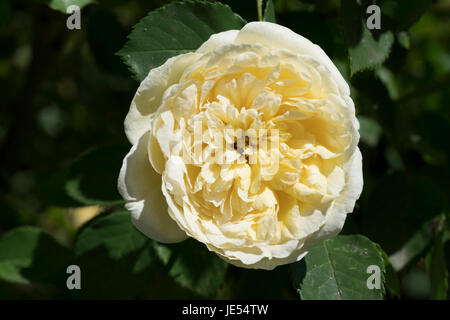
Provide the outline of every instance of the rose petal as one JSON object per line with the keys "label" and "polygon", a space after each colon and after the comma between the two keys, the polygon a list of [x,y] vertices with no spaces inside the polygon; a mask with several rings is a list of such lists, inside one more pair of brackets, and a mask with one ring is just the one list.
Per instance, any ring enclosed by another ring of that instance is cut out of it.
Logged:
{"label": "rose petal", "polygon": [[219,46],[226,44],[232,43],[234,42],[239,31],[237,30],[230,30],[223,32],[215,34],[214,34],[204,43],[198,48],[196,52],[199,53],[205,53],[210,52],[217,48]]}
{"label": "rose petal", "polygon": [[315,243],[338,234],[342,230],[347,214],[353,211],[356,201],[359,197],[362,191],[363,186],[362,163],[362,156],[358,147],[354,154],[349,160],[343,170],[347,173],[347,181],[339,197],[335,201],[334,206],[333,206],[325,224],[314,237],[311,238],[309,246],[314,242]]}
{"label": "rose petal", "polygon": [[145,133],[131,149],[125,158],[119,175],[118,184],[119,191],[123,198],[128,201],[125,206],[131,213],[132,221],[136,228],[149,237],[159,242],[168,243],[178,242],[186,239],[187,235],[181,230],[173,219],[169,215],[166,201],[159,187],[161,184],[161,176],[154,171],[149,161],[147,149],[149,133]]}
{"label": "rose petal", "polygon": [[194,62],[198,55],[194,53],[187,53],[168,59],[164,64],[157,68],[151,70],[145,79],[141,83],[133,99],[128,113],[125,119],[125,132],[130,142],[134,145],[145,132],[149,130],[150,124],[150,118],[152,114],[160,106],[164,92],[172,85],[178,82],[183,73],[188,66]]}
{"label": "rose petal", "polygon": [[303,54],[315,59],[328,68],[332,73],[335,78],[340,80],[338,84],[343,94],[349,94],[350,92],[348,85],[342,77],[338,70],[323,50],[318,45],[314,44],[309,40],[283,26],[268,22],[250,22],[242,28],[236,38],[235,43],[258,43],[273,49],[279,49],[281,48],[289,50],[297,54]]}

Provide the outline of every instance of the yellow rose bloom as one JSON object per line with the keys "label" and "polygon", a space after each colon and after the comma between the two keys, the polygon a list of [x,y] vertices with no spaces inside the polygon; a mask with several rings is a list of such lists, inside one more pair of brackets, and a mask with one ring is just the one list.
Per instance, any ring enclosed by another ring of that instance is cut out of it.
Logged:
{"label": "yellow rose bloom", "polygon": [[270,269],[279,265],[299,261],[313,244],[335,235],[342,229],[347,213],[352,211],[362,189],[362,159],[358,148],[359,126],[347,83],[322,49],[303,37],[280,25],[266,22],[252,22],[242,28],[212,35],[196,52],[175,56],[159,67],[152,70],[139,86],[125,121],[125,132],[133,147],[124,160],[118,183],[135,226],[150,238],[163,243],[178,242],[192,236],[228,262],[240,267]]}

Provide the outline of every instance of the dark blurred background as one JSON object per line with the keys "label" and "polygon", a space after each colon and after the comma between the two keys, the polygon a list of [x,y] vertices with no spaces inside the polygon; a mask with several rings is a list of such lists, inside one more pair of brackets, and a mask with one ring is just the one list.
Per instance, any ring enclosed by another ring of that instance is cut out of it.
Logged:
{"label": "dark blurred background", "polygon": [[[37,225],[65,245],[70,246],[79,226],[102,211],[102,206],[88,206],[67,195],[65,182],[71,173],[70,166],[82,153],[99,146],[109,148],[111,156],[96,159],[98,165],[106,167],[102,184],[114,194],[118,171],[129,146],[123,130],[123,121],[138,85],[116,53],[124,44],[133,26],[150,11],[168,2],[160,0],[144,1],[103,0],[83,7],[81,14],[81,30],[67,30],[66,24],[67,15],[52,9],[41,1],[18,0],[8,1],[2,0],[0,4],[0,72],[0,235],[20,225]],[[348,234],[361,233],[380,245],[391,257],[412,240],[419,244],[411,263],[399,272],[402,298],[431,298],[427,255],[436,235],[449,225],[441,226],[449,207],[450,183],[449,159],[450,153],[450,50],[450,1],[433,1],[420,14],[412,10],[417,1],[412,1],[404,17],[383,17],[382,23],[392,23],[395,37],[389,57],[382,66],[350,76],[348,56],[340,22],[340,1],[324,0],[314,1],[276,0],[275,4],[277,21],[321,46],[332,59],[349,82],[361,124],[361,150],[363,155],[365,187],[354,213],[349,215],[343,232]],[[280,289],[258,290],[258,280],[266,272],[230,273],[228,283],[241,283],[240,291],[224,288],[218,297],[295,298],[297,293],[286,284],[279,268],[270,275],[276,280],[279,276]],[[189,293],[161,275],[153,293],[149,292],[146,297],[191,297]],[[228,0],[223,2],[248,21],[257,20],[256,1]],[[0,293],[3,287],[8,297],[40,297],[42,289],[17,287],[0,280]],[[246,293],[245,281],[251,283],[252,293]],[[114,195],[104,191],[104,199],[114,199]],[[94,192],[102,192],[102,185],[96,185]],[[411,14],[406,26],[400,24]],[[447,266],[450,254],[447,241]]]}

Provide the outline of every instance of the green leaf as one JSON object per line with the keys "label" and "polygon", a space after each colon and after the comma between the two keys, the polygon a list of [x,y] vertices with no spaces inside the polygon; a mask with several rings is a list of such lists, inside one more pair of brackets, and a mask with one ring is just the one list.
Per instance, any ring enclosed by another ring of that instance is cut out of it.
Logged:
{"label": "green leaf", "polygon": [[67,8],[71,6],[71,5],[75,5],[79,7],[80,9],[87,5],[91,4],[92,3],[96,3],[96,1],[94,0],[37,0],[40,2],[48,4],[52,9],[60,11],[65,14],[67,13]]}
{"label": "green leaf", "polygon": [[141,81],[146,77],[150,69],[160,66],[170,57],[196,50],[202,44],[213,34],[233,29],[239,30],[245,25],[245,21],[235,13],[227,6],[217,2],[213,3],[202,1],[183,1],[171,3],[161,8],[151,12],[136,25],[128,37],[129,41],[125,45],[118,53],[133,74],[136,80]]}
{"label": "green leaf", "polygon": [[394,268],[391,263],[387,254],[382,250],[380,246],[377,245],[378,249],[382,254],[385,266],[386,271],[385,280],[386,280],[385,285],[386,288],[392,296],[399,298],[400,296],[400,284],[398,276]]}
{"label": "green leaf", "polygon": [[[359,235],[345,236],[341,235],[324,241],[314,246],[302,261],[294,265],[294,271],[293,275],[294,285],[303,300],[319,299],[322,300],[341,300],[354,299],[361,300],[382,299],[384,295],[384,291],[385,269],[382,254],[378,249],[377,245],[364,236]],[[367,273],[367,268],[372,265],[380,267],[380,289],[369,289],[367,285],[367,281],[371,274]]]}
{"label": "green leaf", "polygon": [[348,47],[351,75],[367,69],[373,69],[383,63],[389,55],[394,39],[393,33],[389,30],[381,33],[375,38],[371,31],[368,30],[365,24],[365,19],[363,19],[361,7],[356,0],[342,1],[341,12],[342,27],[345,41]]}
{"label": "green leaf", "polygon": [[375,40],[369,31],[365,27],[364,29],[362,38],[357,46],[349,48],[349,52],[351,75],[367,69],[372,69],[382,64],[388,56],[394,39],[392,32],[388,31],[381,35],[378,40]]}
{"label": "green leaf", "polygon": [[129,212],[120,211],[102,215],[95,218],[82,228],[77,238],[74,248],[76,256],[76,262],[81,270],[81,290],[74,290],[75,297],[85,299],[129,299],[136,298],[140,292],[151,285],[150,281],[154,271],[158,266],[156,257],[153,248],[153,241],[145,236],[132,225]]}
{"label": "green leaf", "polygon": [[63,166],[54,166],[54,167],[43,172],[40,172],[37,179],[37,185],[36,192],[46,203],[54,206],[65,207],[75,207],[79,206],[79,202],[70,197],[67,193],[64,187],[69,176],[70,168]]}
{"label": "green leaf", "polygon": [[0,279],[11,282],[27,284],[31,281],[40,281],[38,282],[52,281],[64,274],[67,266],[71,264],[72,256],[69,250],[59,244],[51,237],[35,227],[27,226],[23,226],[12,230],[3,235],[0,239]]}
{"label": "green leaf", "polygon": [[264,12],[264,16],[263,21],[271,22],[276,23],[275,8],[272,0],[267,0],[266,6]]}
{"label": "green leaf", "polygon": [[170,274],[178,284],[183,287],[191,290],[202,297],[214,297],[223,284],[228,266],[227,263],[208,250],[204,245],[193,239],[190,239],[177,244],[167,245],[157,244],[158,247],[164,247],[157,250],[162,261],[165,262]]}
{"label": "green leaf", "polygon": [[110,146],[93,149],[83,154],[73,163],[65,186],[67,192],[70,197],[84,205],[95,205],[110,206],[124,203],[117,189],[117,178],[124,158],[128,152],[128,148],[124,146]]}
{"label": "green leaf", "polygon": [[444,300],[447,298],[448,282],[448,271],[446,263],[444,240],[444,232],[440,232],[434,239],[434,244],[426,258],[426,264],[428,272],[430,279],[430,289],[431,299],[440,300]]}
{"label": "green leaf", "polygon": [[19,267],[9,262],[0,262],[0,279],[10,282],[16,283],[27,284],[29,283],[29,281],[21,275]]}

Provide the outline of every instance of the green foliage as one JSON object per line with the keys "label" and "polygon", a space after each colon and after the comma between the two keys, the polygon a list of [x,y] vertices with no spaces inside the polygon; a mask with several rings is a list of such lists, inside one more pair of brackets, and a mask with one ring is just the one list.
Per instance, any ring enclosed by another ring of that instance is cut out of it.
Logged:
{"label": "green foliage", "polygon": [[434,239],[434,244],[431,249],[427,256],[426,260],[430,278],[431,292],[431,299],[445,300],[447,298],[448,286],[448,268],[447,263],[445,259],[445,246],[444,242],[448,239],[445,238],[445,232],[441,231]]}
{"label": "green foliage", "polygon": [[61,276],[72,259],[71,252],[67,249],[59,244],[51,237],[35,227],[27,226],[14,229],[3,235],[0,239],[0,279],[10,282],[27,284],[31,281],[51,281]]}
{"label": "green foliage", "polygon": [[363,28],[361,39],[358,44],[349,48],[350,67],[352,75],[360,71],[371,68],[375,68],[385,61],[388,56],[394,39],[392,33],[388,31],[381,35],[378,40],[375,40],[367,28]]}
{"label": "green foliage", "polygon": [[263,21],[272,22],[272,23],[276,23],[275,8],[272,0],[268,0],[266,3],[266,6],[264,12],[264,16]]}
{"label": "green foliage", "polygon": [[65,187],[68,194],[75,200],[85,205],[99,205],[110,206],[124,203],[118,192],[117,187],[118,172],[119,172],[124,158],[128,151],[128,147],[118,146],[111,146],[91,150],[80,156],[74,163],[70,170]]}
{"label": "green foliage", "polygon": [[397,274],[387,254],[378,246],[378,249],[382,254],[383,259],[386,271],[385,276],[385,287],[392,297],[394,297],[399,298],[401,294],[400,290],[400,282]]}
{"label": "green foliage", "polygon": [[245,22],[228,7],[219,3],[183,1],[169,4],[153,12],[136,24],[124,48],[118,53],[129,67],[137,81],[142,81],[151,69],[163,64],[168,58],[195,50],[213,34],[232,29],[241,29]]}
{"label": "green foliage", "polygon": [[76,200],[69,196],[64,187],[68,179],[70,172],[70,167],[65,166],[61,166],[44,172],[40,173],[37,193],[42,197],[42,199],[51,204],[62,207],[75,207],[79,206],[80,202]]}
{"label": "green foliage", "polygon": [[394,40],[394,37],[391,31],[386,31],[379,35],[375,38],[371,31],[367,28],[365,23],[366,19],[362,15],[362,9],[356,0],[346,0],[342,1],[341,12],[342,25],[343,33],[348,49],[351,73],[352,75],[360,71],[368,69],[372,69],[382,64],[387,58]]}
{"label": "green foliage", "polygon": [[67,7],[68,9],[71,5],[75,5],[81,8],[85,6],[97,2],[94,0],[37,0],[40,2],[46,3],[49,7],[53,9],[61,12],[65,14],[67,13]]}
{"label": "green foliage", "polygon": [[178,244],[168,245],[157,244],[157,251],[161,259],[169,270],[169,274],[174,278],[176,282],[182,286],[191,290],[202,297],[214,297],[223,284],[227,269],[227,263],[222,260],[213,253],[208,251],[204,245],[192,239],[190,239]]}
{"label": "green foliage", "polygon": [[[382,299],[384,292],[384,279],[385,268],[382,254],[377,246],[365,237],[358,235],[354,236],[338,236],[324,241],[314,246],[302,261],[294,265],[293,283],[303,300],[317,299],[326,300],[341,300],[356,299],[360,300],[371,299]],[[378,266],[380,269],[381,285],[380,289],[369,289],[366,282],[370,274],[366,273],[367,268],[372,265]]]}
{"label": "green foliage", "polygon": [[156,268],[157,260],[153,250],[153,242],[135,229],[131,222],[129,214],[126,210],[99,216],[83,227],[77,237],[74,247],[76,258],[76,264],[80,267],[82,274],[82,290],[73,291],[75,298],[90,299],[127,299],[136,298],[141,291],[149,286],[152,278],[152,272]]}

